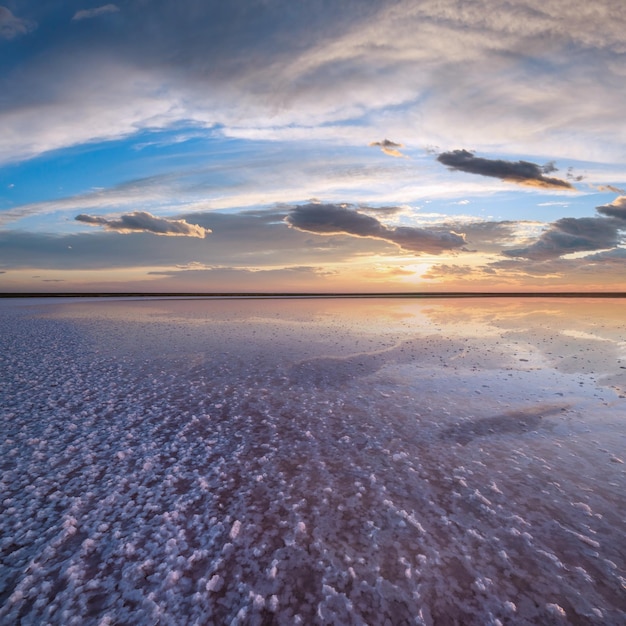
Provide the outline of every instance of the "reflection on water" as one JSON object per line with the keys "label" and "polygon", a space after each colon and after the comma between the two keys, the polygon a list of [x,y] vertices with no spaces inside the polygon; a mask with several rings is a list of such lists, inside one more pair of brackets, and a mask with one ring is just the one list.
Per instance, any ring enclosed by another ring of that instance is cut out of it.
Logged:
{"label": "reflection on water", "polygon": [[[381,350],[396,348],[403,342],[438,341],[433,350],[459,342],[458,353],[450,357],[453,362],[476,358],[478,367],[492,367],[496,355],[500,357],[500,366],[527,369],[533,365],[552,367],[560,371],[590,375],[601,384],[611,386],[623,392],[626,388],[626,311],[624,301],[619,299],[517,299],[513,298],[412,300],[406,299],[312,299],[171,299],[85,303],[73,302],[69,306],[61,305],[52,312],[46,307],[46,316],[98,321],[91,329],[85,324],[86,332],[100,333],[97,341],[116,350],[158,350],[162,355],[187,353],[201,341],[215,341],[211,334],[237,335],[233,345],[251,349],[249,342],[271,345],[273,352],[311,353],[316,356],[343,357],[363,352],[368,355]],[[103,337],[106,323],[124,322],[126,329],[119,328]]]}
{"label": "reflection on water", "polygon": [[624,519],[626,416],[625,320],[621,300],[471,300],[332,299],[272,300],[159,300],[0,304],[0,365],[4,374],[1,450],[3,503],[0,538],[4,569],[0,571],[0,622],[5,623],[157,623],[478,624],[625,623],[624,581],[626,534]]}

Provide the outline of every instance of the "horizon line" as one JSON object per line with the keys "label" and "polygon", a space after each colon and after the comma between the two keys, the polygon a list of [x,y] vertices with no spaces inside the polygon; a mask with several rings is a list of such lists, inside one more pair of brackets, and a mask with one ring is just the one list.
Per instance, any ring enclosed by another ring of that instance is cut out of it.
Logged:
{"label": "horizon line", "polygon": [[620,291],[569,291],[565,292],[545,291],[506,291],[500,292],[480,291],[460,291],[414,292],[409,292],[0,292],[0,298],[84,298],[88,297],[107,298],[150,298],[274,298],[448,298],[461,297],[465,298],[528,297],[571,298],[626,298],[626,292]]}

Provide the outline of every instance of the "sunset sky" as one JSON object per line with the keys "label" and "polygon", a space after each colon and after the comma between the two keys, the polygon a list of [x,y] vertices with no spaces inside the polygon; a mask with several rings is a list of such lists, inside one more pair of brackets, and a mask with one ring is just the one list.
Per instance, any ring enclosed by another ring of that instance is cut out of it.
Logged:
{"label": "sunset sky", "polygon": [[0,0],[0,265],[0,291],[353,291],[626,290],[626,3],[622,0],[193,0],[119,0],[111,5],[70,0]]}

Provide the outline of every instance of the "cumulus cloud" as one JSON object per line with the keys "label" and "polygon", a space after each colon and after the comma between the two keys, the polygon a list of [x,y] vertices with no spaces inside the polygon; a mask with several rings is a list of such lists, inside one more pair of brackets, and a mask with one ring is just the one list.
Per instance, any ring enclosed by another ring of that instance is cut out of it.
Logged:
{"label": "cumulus cloud", "polygon": [[626,196],[622,195],[609,204],[596,207],[597,212],[602,215],[622,220],[626,222]]}
{"label": "cumulus cloud", "polygon": [[613,248],[621,243],[623,238],[620,232],[619,224],[614,220],[598,217],[575,218],[567,217],[558,220],[551,224],[536,241],[527,246],[518,249],[504,250],[503,255],[511,257],[521,257],[533,260],[545,260],[576,252],[591,251]]}
{"label": "cumulus cloud", "polygon": [[139,211],[123,215],[118,218],[107,218],[82,214],[75,216],[76,221],[102,226],[107,230],[123,233],[146,232],[158,235],[175,236],[184,236],[200,238],[204,238],[211,230],[197,225],[191,224],[182,219],[178,220],[158,217],[146,212]]}
{"label": "cumulus cloud", "polygon": [[457,149],[452,151],[440,153],[436,160],[453,170],[491,177],[498,178],[504,181],[535,187],[574,190],[572,184],[563,179],[545,176],[557,170],[552,162],[542,166],[526,161],[510,161],[499,159],[490,159],[474,156],[474,153],[464,149]]}
{"label": "cumulus cloud", "polygon": [[382,152],[390,156],[400,158],[406,158],[406,156],[397,149],[403,147],[403,144],[394,142],[385,138],[383,141],[372,142],[368,145],[372,146],[376,146],[380,147]]}
{"label": "cumulus cloud", "polygon": [[592,217],[576,218],[568,217],[562,218],[550,224],[537,240],[524,247],[502,251],[504,255],[510,257],[519,257],[539,261],[557,258],[570,253],[611,249],[623,243],[626,229],[626,196],[620,196],[609,204],[596,207],[599,217]]}
{"label": "cumulus cloud", "polygon": [[394,244],[405,250],[420,253],[438,254],[446,250],[461,249],[465,244],[465,238],[461,234],[436,228],[399,227],[389,228],[373,217],[359,212],[345,205],[327,204],[308,204],[294,207],[285,218],[285,222],[290,226],[299,230],[320,234],[345,235],[383,240]]}
{"label": "cumulus cloud", "polygon": [[119,12],[120,9],[114,4],[108,4],[96,8],[84,10],[80,10],[75,13],[72,19],[73,21],[77,21],[86,19],[90,19],[101,15]]}
{"label": "cumulus cloud", "polygon": [[0,39],[5,39],[10,40],[30,32],[35,29],[36,23],[32,21],[18,18],[7,8],[3,6],[0,6]]}

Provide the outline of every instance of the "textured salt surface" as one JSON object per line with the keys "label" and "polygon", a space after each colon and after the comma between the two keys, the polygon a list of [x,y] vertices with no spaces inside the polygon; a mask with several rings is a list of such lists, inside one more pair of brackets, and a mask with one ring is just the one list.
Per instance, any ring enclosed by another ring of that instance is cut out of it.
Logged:
{"label": "textured salt surface", "polygon": [[154,301],[51,304],[0,302],[0,464],[0,624],[56,624],[622,624],[626,622],[625,560],[626,354],[619,302],[443,302],[380,301]]}

